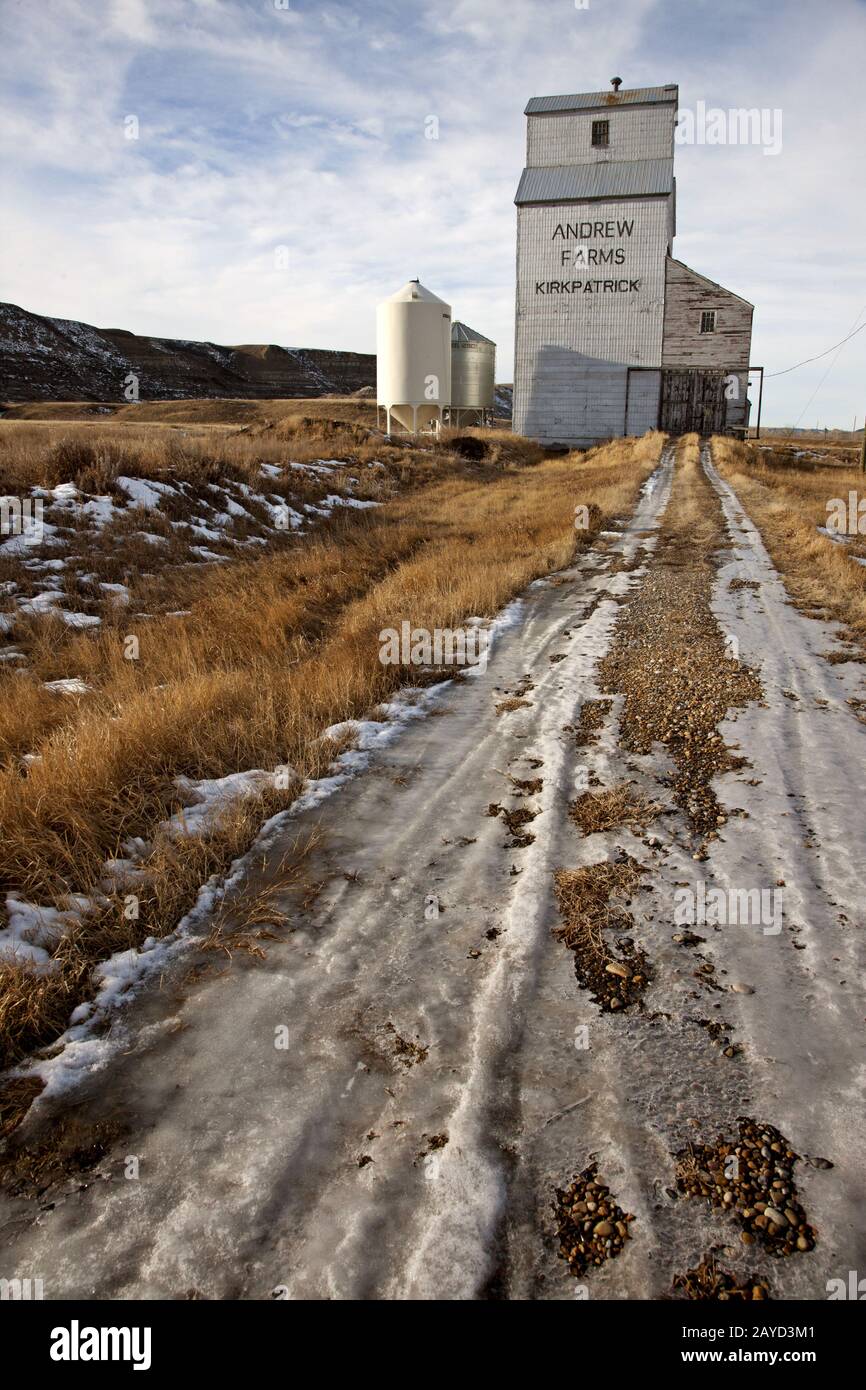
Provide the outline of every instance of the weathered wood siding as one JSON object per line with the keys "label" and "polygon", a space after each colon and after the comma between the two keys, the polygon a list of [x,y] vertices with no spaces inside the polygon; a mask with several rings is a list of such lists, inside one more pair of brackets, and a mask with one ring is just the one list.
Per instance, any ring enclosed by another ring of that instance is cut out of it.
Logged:
{"label": "weathered wood siding", "polygon": [[[647,158],[671,158],[674,153],[675,104],[595,109],[530,116],[527,123],[527,166],[549,166],[595,162],[601,160],[627,161]],[[592,122],[596,120],[609,120],[609,147],[595,147],[591,145]]]}
{"label": "weathered wood siding", "polygon": [[[666,298],[662,358],[664,368],[716,368],[737,379],[736,396],[728,400],[727,421],[728,426],[741,426],[747,422],[746,407],[748,367],[750,359],[753,306],[735,294],[714,283],[675,259],[668,257],[666,271]],[[715,333],[700,333],[701,314],[709,309],[716,312]]]}
{"label": "weathered wood siding", "polygon": [[728,402],[725,395],[728,378],[724,372],[716,369],[665,369],[662,373],[659,427],[671,435],[693,432],[708,435],[724,432],[727,422]]}

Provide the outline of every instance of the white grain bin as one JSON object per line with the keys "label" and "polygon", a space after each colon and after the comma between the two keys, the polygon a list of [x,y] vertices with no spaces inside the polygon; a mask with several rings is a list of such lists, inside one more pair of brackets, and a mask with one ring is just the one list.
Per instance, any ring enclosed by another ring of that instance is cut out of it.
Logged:
{"label": "white grain bin", "polygon": [[450,404],[451,380],[451,307],[422,286],[418,280],[412,280],[377,307],[377,403],[385,409],[388,433],[396,425],[409,433],[427,429],[439,432],[443,408]]}
{"label": "white grain bin", "polygon": [[458,427],[465,424],[483,424],[487,413],[492,411],[494,403],[495,361],[496,346],[492,341],[459,321],[453,324],[451,334],[451,421]]}

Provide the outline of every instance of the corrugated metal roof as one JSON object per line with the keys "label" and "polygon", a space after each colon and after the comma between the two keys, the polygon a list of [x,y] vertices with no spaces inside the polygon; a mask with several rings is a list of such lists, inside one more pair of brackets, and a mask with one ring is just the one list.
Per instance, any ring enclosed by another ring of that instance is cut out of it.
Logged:
{"label": "corrugated metal roof", "polygon": [[556,96],[537,97],[530,99],[525,109],[526,116],[575,110],[643,104],[678,103],[678,84],[671,84],[667,86],[621,90],[615,94],[613,90]]}
{"label": "corrugated metal roof", "polygon": [[608,161],[589,164],[536,167],[524,169],[514,201],[518,204],[631,196],[646,196],[670,194],[673,189],[673,158],[660,158],[631,161]]}
{"label": "corrugated metal roof", "polygon": [[452,325],[451,335],[452,343],[456,342],[465,343],[480,343],[495,346],[493,341],[463,323],[459,321],[455,321]]}

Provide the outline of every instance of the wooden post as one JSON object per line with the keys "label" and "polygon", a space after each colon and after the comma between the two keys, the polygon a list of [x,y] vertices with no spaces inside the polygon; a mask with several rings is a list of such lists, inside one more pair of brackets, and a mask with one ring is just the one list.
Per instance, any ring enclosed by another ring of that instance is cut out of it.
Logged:
{"label": "wooden post", "polygon": [[[748,370],[750,378],[752,373],[760,373],[759,393],[757,415],[755,439],[760,440],[760,428],[763,390],[764,368],[762,367],[750,367]],[[747,376],[747,390],[749,379]]]}

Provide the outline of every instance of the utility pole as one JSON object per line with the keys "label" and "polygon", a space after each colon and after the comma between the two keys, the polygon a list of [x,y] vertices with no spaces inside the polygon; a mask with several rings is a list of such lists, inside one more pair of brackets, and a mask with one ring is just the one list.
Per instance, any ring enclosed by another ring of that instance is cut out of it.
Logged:
{"label": "utility pole", "polygon": [[861,444],[860,471],[866,473],[866,418],[864,418],[863,436]]}

